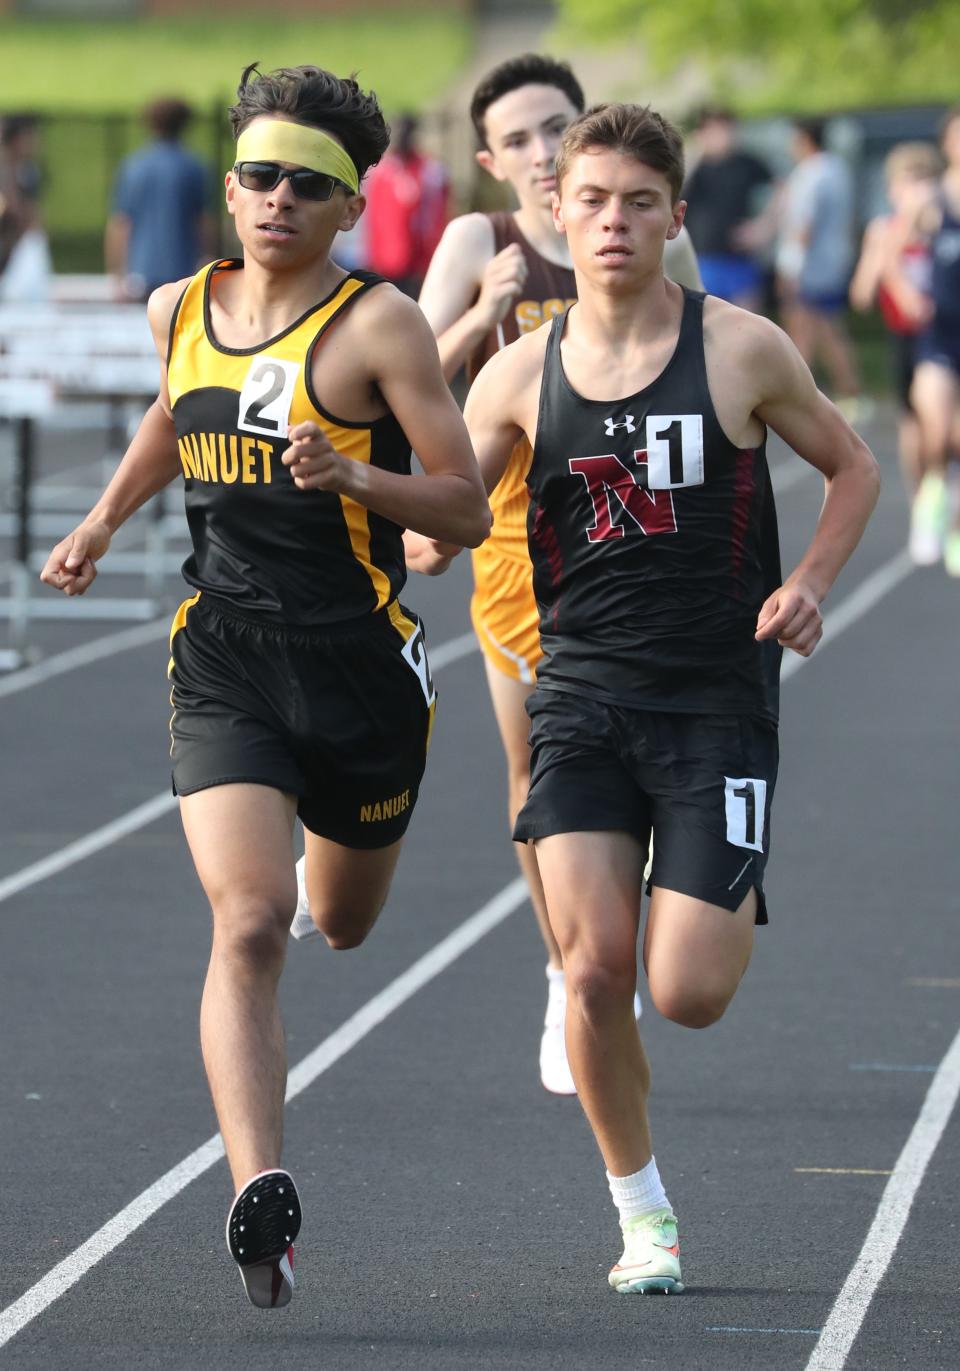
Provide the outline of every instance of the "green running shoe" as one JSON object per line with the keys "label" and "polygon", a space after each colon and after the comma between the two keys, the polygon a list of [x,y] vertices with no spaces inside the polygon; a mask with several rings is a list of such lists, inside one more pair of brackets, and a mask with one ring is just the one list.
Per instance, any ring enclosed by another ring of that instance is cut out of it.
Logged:
{"label": "green running shoe", "polygon": [[945,482],[941,474],[931,472],[924,476],[913,502],[911,513],[909,552],[914,564],[920,566],[934,565],[941,559],[949,515],[948,497]]}
{"label": "green running shoe", "polygon": [[952,577],[960,577],[960,530],[953,529],[948,533],[944,545],[944,564],[947,574]]}
{"label": "green running shoe", "polygon": [[668,1210],[659,1210],[623,1221],[624,1251],[619,1261],[611,1270],[608,1277],[611,1287],[619,1293],[681,1293],[684,1288],[680,1278],[679,1247],[676,1217]]}

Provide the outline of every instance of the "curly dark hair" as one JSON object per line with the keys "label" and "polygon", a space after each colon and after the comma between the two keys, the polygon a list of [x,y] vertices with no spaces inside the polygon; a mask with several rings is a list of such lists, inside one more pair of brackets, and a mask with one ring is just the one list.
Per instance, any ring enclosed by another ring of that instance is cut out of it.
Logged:
{"label": "curly dark hair", "polygon": [[381,159],[389,144],[390,133],[375,93],[362,91],[353,75],[342,79],[323,69],[309,65],[281,68],[263,74],[255,62],[244,69],[237,92],[237,102],[228,109],[235,139],[257,117],[268,114],[288,115],[295,122],[312,125],[336,136],[355,164],[360,177]]}
{"label": "curly dark hair", "polygon": [[564,93],[579,112],[585,108],[585,97],[579,82],[568,64],[541,54],[528,53],[501,63],[487,74],[474,91],[470,107],[470,115],[481,149],[487,146],[485,123],[486,111],[496,100],[520,87],[533,84],[554,86]]}

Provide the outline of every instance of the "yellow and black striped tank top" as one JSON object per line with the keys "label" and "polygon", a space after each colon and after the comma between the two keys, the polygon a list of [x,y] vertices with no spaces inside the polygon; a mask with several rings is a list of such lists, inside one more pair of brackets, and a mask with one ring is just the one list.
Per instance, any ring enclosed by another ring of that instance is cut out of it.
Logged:
{"label": "yellow and black striped tank top", "polygon": [[324,299],[279,334],[253,348],[228,348],[215,341],[211,325],[210,290],[215,273],[243,268],[239,260],[218,260],[198,273],[183,292],[171,323],[168,357],[168,384],[185,482],[185,505],[194,550],[182,569],[187,583],[247,613],[286,625],[318,627],[354,619],[381,609],[397,596],[406,578],[401,528],[335,492],[299,490],[280,458],[288,446],[287,427],[310,419],[323,429],[340,456],[401,473],[410,472],[410,445],[393,413],[363,424],[339,419],[323,407],[311,384],[312,361],[327,329],[357,297],[382,279],[366,272],[351,273]]}

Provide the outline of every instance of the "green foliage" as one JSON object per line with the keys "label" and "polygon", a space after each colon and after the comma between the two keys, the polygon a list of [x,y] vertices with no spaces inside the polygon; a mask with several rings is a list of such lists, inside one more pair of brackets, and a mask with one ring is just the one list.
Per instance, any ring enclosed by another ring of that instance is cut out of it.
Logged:
{"label": "green foliage", "polygon": [[952,0],[683,0],[669,5],[657,0],[557,0],[566,37],[598,43],[635,41],[660,76],[694,61],[705,73],[714,99],[723,99],[745,113],[787,108],[797,111],[954,100],[957,92],[956,55],[960,50],[960,7]]}
{"label": "green foliage", "polygon": [[144,19],[125,22],[54,21],[0,18],[0,49],[4,57],[0,109],[28,108],[42,112],[137,111],[147,100],[160,95],[178,95],[202,107],[231,97],[243,67],[256,59],[264,69],[312,62],[343,74],[356,71],[363,87],[376,90],[387,110],[426,107],[440,95],[468,54],[470,30],[464,18],[429,12],[426,8],[420,13],[361,14],[354,19],[322,16],[310,21],[278,14],[256,19],[246,15],[191,19]]}

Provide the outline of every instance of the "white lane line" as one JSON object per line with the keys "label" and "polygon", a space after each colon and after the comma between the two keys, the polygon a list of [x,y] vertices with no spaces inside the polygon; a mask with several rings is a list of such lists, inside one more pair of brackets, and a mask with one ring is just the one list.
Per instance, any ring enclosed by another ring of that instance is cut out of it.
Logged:
{"label": "white lane line", "polygon": [[960,1035],[959,1031],[940,1065],[927,1093],[922,1109],[885,1188],[879,1207],[858,1258],[837,1298],[806,1367],[806,1371],[842,1371],[876,1291],[897,1248],[919,1187],[960,1095]]}
{"label": "white lane line", "polygon": [[163,792],[122,816],[52,854],[0,881],[0,902],[88,857],[159,818],[174,808],[178,800],[169,792]]}
{"label": "white lane line", "polygon": [[427,646],[429,663],[432,671],[437,671],[449,664],[479,650],[479,644],[473,632],[469,631],[455,638],[439,644],[436,648],[431,648],[428,640]]}
{"label": "white lane line", "polygon": [[[144,646],[167,636],[174,612],[172,607],[170,614],[135,627],[107,635],[50,657],[39,663],[0,680],[0,699],[124,651]],[[471,632],[446,642],[429,651],[431,666],[435,670],[479,647]]]}
{"label": "white lane line", "polygon": [[[141,805],[129,813],[0,882],[0,902],[28,887],[99,851],[171,810],[176,804],[174,797],[164,792]],[[865,579],[824,621],[824,634],[817,653],[861,618],[914,569],[906,552],[902,552]],[[440,644],[429,652],[432,669],[437,671],[477,650],[477,642],[473,634],[469,632]],[[783,680],[788,679],[813,658],[804,658],[791,654],[783,661],[781,675]],[[129,636],[155,626],[146,625],[118,637]]]}
{"label": "white lane line", "polygon": [[826,646],[866,614],[915,569],[906,551],[901,552],[870,574],[831,612],[824,616],[822,638],[812,657],[805,658],[793,653],[786,654],[782,663],[781,680],[787,680],[809,662],[816,660]]}
{"label": "white lane line", "polygon": [[[147,825],[175,808],[178,800],[169,792],[162,792],[126,814],[12,875],[0,880],[0,903],[27,888],[102,850],[116,841]],[[429,652],[430,668],[435,672],[479,650],[474,633],[470,632],[441,643]],[[126,637],[157,625],[127,631]],[[98,641],[107,644],[114,635]],[[72,669],[68,664],[63,670]]]}
{"label": "white lane line", "polygon": [[[527,899],[526,881],[519,876],[351,1016],[288,1074],[287,1103],[302,1092],[403,1004],[509,916]],[[18,1299],[0,1313],[0,1349],[161,1208],[224,1156],[223,1143],[218,1133],[144,1191]]]}
{"label": "white lane line", "polygon": [[124,651],[146,645],[168,635],[175,609],[169,615],[132,628],[109,634],[53,656],[0,681],[0,699]]}
{"label": "white lane line", "polygon": [[[187,1184],[214,1164],[222,1154],[222,1145],[218,1137],[211,1139],[149,1188],[0,1315],[0,1348],[38,1315]],[[498,896],[359,1011],[290,1073],[287,1098],[301,1091],[392,1011],[388,998],[395,993],[406,999],[488,931],[517,907],[525,898],[526,886],[520,877],[502,890]],[[445,662],[467,655],[474,647],[472,635],[465,634],[447,644],[440,644],[432,655],[434,667],[446,648]],[[859,613],[842,618],[840,631],[861,616],[881,596],[865,597],[855,590],[850,599],[859,595]],[[141,814],[152,804],[171,802],[165,793],[126,817]],[[96,840],[106,830],[101,830],[71,847],[75,850]],[[806,1371],[834,1371],[829,1362],[818,1368],[811,1362]],[[87,848],[83,856],[106,844],[115,837]],[[358,1037],[347,1042],[351,1023]],[[843,601],[833,616],[840,616],[848,601]],[[26,870],[35,872],[46,863],[38,863]],[[887,590],[897,584],[902,575],[888,583]],[[938,1082],[939,1074],[931,1087],[931,1095]],[[795,659],[799,667],[808,659]],[[954,1046],[960,1052],[960,1036]],[[125,821],[119,819],[109,830]]]}

